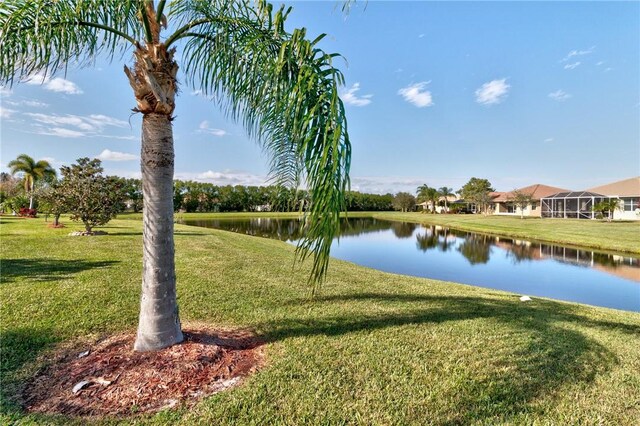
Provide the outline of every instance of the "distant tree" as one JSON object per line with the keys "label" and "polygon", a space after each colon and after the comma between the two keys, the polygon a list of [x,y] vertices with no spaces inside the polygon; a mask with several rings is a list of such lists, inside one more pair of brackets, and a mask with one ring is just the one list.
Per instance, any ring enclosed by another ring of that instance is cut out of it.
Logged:
{"label": "distant tree", "polygon": [[480,211],[485,212],[491,200],[490,193],[495,190],[487,179],[482,179],[473,177],[460,189],[460,194],[465,201],[476,204]]}
{"label": "distant tree", "polygon": [[402,212],[413,211],[415,207],[416,203],[416,198],[412,194],[405,192],[398,192],[394,197],[393,201],[393,205],[394,209],[402,211]]}
{"label": "distant tree", "polygon": [[438,194],[444,198],[444,202],[445,212],[448,212],[448,197],[452,195],[455,195],[453,191],[453,188],[448,188],[450,187],[443,186],[438,189]]}
{"label": "distant tree", "polygon": [[514,190],[508,200],[511,204],[520,209],[520,216],[522,220],[524,217],[524,211],[527,207],[533,203],[533,196],[529,193],[523,192],[518,190]]}
{"label": "distant tree", "polygon": [[619,208],[621,201],[619,198],[610,198],[597,203],[592,208],[593,211],[601,213],[605,217],[606,217],[608,222],[612,222],[614,211]]}
{"label": "distant tree", "polygon": [[[13,208],[13,198],[20,195],[22,191],[22,185],[20,181],[9,173],[2,172],[0,175],[0,213],[4,213],[8,209],[14,211],[18,211]],[[28,203],[28,199],[26,203],[23,207],[27,207]]]}
{"label": "distant tree", "polygon": [[36,162],[33,158],[25,154],[21,154],[14,160],[11,161],[6,165],[10,168],[12,176],[18,173],[22,173],[24,182],[25,191],[29,197],[29,209],[33,209],[34,201],[34,191],[36,183],[41,180],[50,180],[55,177],[56,173],[48,161],[44,160],[40,160]]}
{"label": "distant tree", "polygon": [[121,209],[126,196],[121,179],[116,177],[102,177],[103,168],[99,159],[79,158],[77,164],[61,167],[62,180],[60,186],[60,190],[64,198],[67,211],[71,213],[71,219],[83,221],[86,232],[91,233],[93,227],[103,225],[110,221]]}
{"label": "distant tree", "polygon": [[62,190],[60,182],[54,180],[50,185],[40,189],[37,194],[39,200],[38,209],[47,215],[53,215],[53,226],[56,227],[60,225],[59,220],[60,216],[68,209],[67,205],[68,203]]}
{"label": "distant tree", "polygon": [[142,183],[140,179],[132,179],[125,179],[123,183],[123,189],[126,195],[126,201],[130,208],[136,213],[141,211],[143,207]]}

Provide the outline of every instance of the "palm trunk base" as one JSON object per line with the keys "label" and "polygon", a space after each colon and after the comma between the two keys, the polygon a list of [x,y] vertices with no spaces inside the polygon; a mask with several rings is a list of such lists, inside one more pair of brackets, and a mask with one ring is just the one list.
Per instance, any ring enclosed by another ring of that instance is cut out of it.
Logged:
{"label": "palm trunk base", "polygon": [[142,332],[139,329],[134,346],[134,350],[140,352],[155,351],[160,350],[178,343],[182,342],[184,338],[179,321],[171,330],[156,333],[150,332]]}

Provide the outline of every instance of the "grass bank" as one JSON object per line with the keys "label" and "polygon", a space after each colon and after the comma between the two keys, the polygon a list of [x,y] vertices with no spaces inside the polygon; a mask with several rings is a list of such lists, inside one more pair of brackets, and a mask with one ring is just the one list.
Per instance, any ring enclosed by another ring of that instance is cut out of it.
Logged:
{"label": "grass bank", "polygon": [[[175,227],[179,302],[183,321],[203,321],[213,325],[251,327],[266,340],[267,365],[237,388],[206,399],[192,409],[163,412],[149,418],[135,418],[139,424],[458,424],[635,424],[640,415],[640,314],[538,299],[522,304],[514,294],[437,281],[389,274],[334,260],[321,298],[308,301],[307,269],[292,270],[293,247],[278,241],[180,225]],[[38,359],[61,342],[136,328],[141,270],[141,222],[132,220],[113,220],[105,229],[110,235],[95,237],[67,237],[69,229],[47,229],[42,220],[0,218],[1,248],[0,318],[1,346],[0,423],[69,424],[73,419],[24,414],[13,399],[20,385],[38,366]]]}
{"label": "grass bank", "polygon": [[439,225],[464,230],[561,244],[587,247],[605,250],[640,254],[640,221],[614,222],[598,221],[594,220],[521,218],[512,216],[456,215],[445,215],[414,213],[383,212],[370,214],[374,217],[388,220]]}

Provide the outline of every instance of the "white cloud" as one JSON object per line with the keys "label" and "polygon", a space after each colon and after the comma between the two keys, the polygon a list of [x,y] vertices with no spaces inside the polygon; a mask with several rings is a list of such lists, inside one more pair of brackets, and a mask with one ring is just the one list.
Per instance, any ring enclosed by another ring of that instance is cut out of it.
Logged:
{"label": "white cloud", "polygon": [[569,94],[560,89],[558,91],[552,92],[548,94],[548,97],[557,101],[564,101],[572,97],[573,96]]}
{"label": "white cloud", "polygon": [[[101,136],[106,127],[117,127],[121,128],[127,126],[127,122],[111,117],[99,114],[93,114],[86,116],[81,116],[68,114],[64,115],[36,113],[24,113],[41,127],[36,133],[47,135],[51,135],[64,137],[97,136]],[[131,139],[131,136],[121,137],[115,136],[112,138],[120,138]],[[67,129],[60,126],[72,127],[76,129]],[[53,126],[47,130],[44,125]]]}
{"label": "white cloud", "polygon": [[59,77],[51,78],[42,73],[38,73],[24,80],[25,84],[36,85],[42,85],[47,90],[55,92],[70,94],[82,94],[83,92],[76,84],[69,80]]}
{"label": "white cloud", "polygon": [[15,110],[10,109],[0,106],[0,118],[6,119],[10,118],[12,114],[16,112]]}
{"label": "white cloud", "polygon": [[135,141],[140,140],[140,137],[132,136],[134,135],[125,136],[121,136],[107,135],[100,134],[96,135],[92,135],[92,136],[104,138],[120,140],[128,140]]}
{"label": "white cloud", "polygon": [[81,132],[63,128],[55,127],[48,129],[40,129],[36,130],[36,134],[55,136],[67,138],[74,138],[83,137],[87,135],[83,132]]}
{"label": "white cloud", "polygon": [[582,63],[579,61],[576,62],[564,65],[564,69],[567,69],[572,70],[579,66]]}
{"label": "white cloud", "polygon": [[121,127],[125,127],[129,124],[125,121],[121,120],[115,118],[100,114],[92,114],[87,117],[83,118],[96,126],[100,128],[107,126]]}
{"label": "white cloud", "polygon": [[57,163],[56,159],[52,157],[44,157],[39,160],[42,160],[49,162],[47,163],[53,164]]}
{"label": "white cloud", "polygon": [[425,36],[425,34],[423,33],[421,34],[420,35],[419,33],[418,38],[424,38]]}
{"label": "white cloud", "polygon": [[340,96],[344,103],[351,105],[358,106],[365,106],[371,103],[371,97],[374,96],[370,94],[359,97],[355,94],[360,90],[360,85],[357,81],[352,87],[340,93]]}
{"label": "white cloud", "polygon": [[47,103],[35,100],[23,100],[19,101],[4,101],[8,104],[14,106],[26,106],[32,108],[46,108],[50,105]]}
{"label": "white cloud", "polygon": [[99,159],[103,161],[130,161],[137,160],[139,156],[132,154],[114,151],[108,149],[104,149],[97,157]]}
{"label": "white cloud", "polygon": [[599,66],[604,64],[604,61],[600,61],[598,62],[594,65]]}
{"label": "white cloud", "polygon": [[198,96],[210,101],[215,99],[214,95],[205,95],[203,91],[200,89],[198,89],[191,92],[191,95],[196,96]]}
{"label": "white cloud", "polygon": [[554,141],[554,138],[548,138],[544,140],[545,143],[549,143]]}
{"label": "white cloud", "polygon": [[46,83],[45,88],[50,91],[56,92],[60,92],[68,94],[82,94],[83,92],[76,84],[68,80],[61,78],[57,77]]}
{"label": "white cloud", "polygon": [[220,172],[209,170],[201,173],[185,172],[176,172],[173,179],[188,180],[192,180],[204,182],[211,182],[217,185],[234,185],[257,186],[267,185],[269,180],[265,177],[252,174],[246,172],[227,170]]}
{"label": "white cloud", "polygon": [[605,69],[604,72],[608,72],[613,70],[613,68],[609,67]]}
{"label": "white cloud", "polygon": [[216,128],[211,128],[208,121],[206,120],[200,123],[198,130],[199,133],[203,133],[210,134],[217,137],[222,137],[228,134],[225,130]]}
{"label": "white cloud", "polygon": [[572,50],[560,61],[565,62],[576,56],[582,56],[590,54],[594,52],[595,48],[595,46],[593,46],[586,50]]}
{"label": "white cloud", "polygon": [[0,96],[3,97],[8,97],[12,94],[12,90],[4,86],[0,86]]}
{"label": "white cloud", "polygon": [[489,105],[501,103],[507,96],[509,89],[511,86],[506,83],[506,78],[498,79],[485,83],[475,91],[476,101],[477,102],[484,105]]}
{"label": "white cloud", "polygon": [[468,177],[462,177],[448,176],[446,182],[438,183],[437,180],[430,178],[410,176],[352,176],[351,181],[351,190],[367,193],[384,194],[390,193],[394,194],[400,191],[405,191],[414,194],[417,187],[427,182],[431,185],[437,187],[445,185],[450,186],[463,185],[468,179]]}
{"label": "white cloud", "polygon": [[397,93],[403,97],[407,101],[420,108],[424,107],[428,107],[434,105],[434,104],[431,92],[427,90],[425,90],[430,81],[425,82],[421,82],[413,84],[403,88],[399,89]]}

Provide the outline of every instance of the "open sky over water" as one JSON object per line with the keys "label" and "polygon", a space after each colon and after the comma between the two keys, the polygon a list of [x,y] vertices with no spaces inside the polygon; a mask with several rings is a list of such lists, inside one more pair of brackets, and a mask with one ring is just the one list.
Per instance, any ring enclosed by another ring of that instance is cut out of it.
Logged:
{"label": "open sky over water", "polygon": [[[298,1],[286,3],[294,7],[287,28],[306,26],[310,37],[327,33],[320,46],[327,52],[340,52],[345,58],[335,60],[347,79],[341,95],[347,109],[353,151],[352,190],[381,193],[405,190],[412,192],[421,184],[459,188],[472,176],[488,178],[498,190],[506,191],[536,183],[579,190],[640,174],[640,2],[356,2],[349,13],[343,13],[339,3]],[[21,153],[50,160],[56,168],[84,156],[102,158],[106,173],[138,178],[141,117],[130,111],[136,105],[121,66],[132,63],[130,52],[110,63],[98,58],[93,66],[19,84],[1,89],[1,169],[6,172],[6,163]],[[268,160],[241,127],[225,119],[214,103],[201,96],[195,88],[182,86],[175,113],[176,178],[201,180],[220,185],[233,184],[257,185],[267,182]]]}

